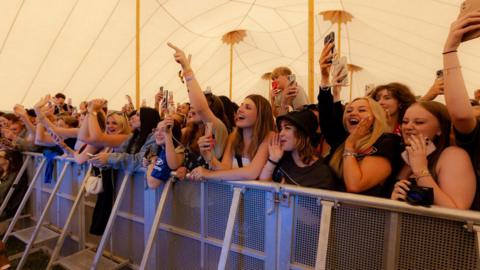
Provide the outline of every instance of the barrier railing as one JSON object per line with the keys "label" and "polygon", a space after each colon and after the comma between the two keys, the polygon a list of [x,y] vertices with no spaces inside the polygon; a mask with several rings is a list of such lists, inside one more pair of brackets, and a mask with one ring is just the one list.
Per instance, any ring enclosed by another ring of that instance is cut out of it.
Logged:
{"label": "barrier railing", "polygon": [[[480,213],[437,207],[415,207],[401,202],[359,195],[253,181],[223,182],[168,182],[157,190],[145,189],[144,172],[134,173],[126,186],[125,197],[120,206],[120,213],[112,229],[112,240],[109,246],[104,242],[105,250],[111,255],[129,259],[131,266],[147,269],[479,269],[478,235],[480,222]],[[80,166],[66,177],[64,184],[57,195],[57,203],[45,220],[61,228],[79,187],[81,171],[86,167]],[[91,222],[91,207],[94,203],[90,198],[82,202],[86,211],[77,215],[77,226],[71,232],[73,240],[66,244],[61,255],[65,256],[83,244],[82,239],[89,245],[98,245],[98,238],[88,234],[86,228]],[[38,181],[36,188],[37,195],[31,208],[34,219],[39,217],[39,210],[45,203],[41,196],[51,191],[43,181]],[[118,183],[125,175],[119,171]]]}

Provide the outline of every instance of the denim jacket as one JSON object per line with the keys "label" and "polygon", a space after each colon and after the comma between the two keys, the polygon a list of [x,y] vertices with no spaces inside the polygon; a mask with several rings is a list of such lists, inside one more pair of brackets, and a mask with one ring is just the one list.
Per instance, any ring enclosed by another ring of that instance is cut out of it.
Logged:
{"label": "denim jacket", "polygon": [[[107,163],[112,166],[113,169],[119,169],[124,170],[131,173],[138,171],[142,168],[142,160],[146,153],[149,151],[157,152],[157,146],[153,132],[147,138],[144,144],[141,148],[139,152],[135,154],[130,154],[122,152],[111,153],[108,158]],[[119,148],[122,149],[121,145]]]}

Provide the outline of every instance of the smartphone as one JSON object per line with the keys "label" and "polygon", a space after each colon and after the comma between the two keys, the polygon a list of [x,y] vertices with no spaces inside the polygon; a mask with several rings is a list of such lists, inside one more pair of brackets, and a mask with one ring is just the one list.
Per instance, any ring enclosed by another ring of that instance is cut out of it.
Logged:
{"label": "smartphone", "polygon": [[[332,49],[331,50],[332,55],[334,53],[335,45],[334,46],[335,38],[335,33],[333,31],[329,33],[324,39],[324,46],[326,46],[330,43],[334,44],[333,45]],[[328,62],[328,63],[332,63],[332,59],[331,58]]]}
{"label": "smartphone", "polygon": [[288,74],[288,78],[287,76],[289,83],[289,85],[293,85],[295,83],[296,79],[296,75],[294,74],[290,74],[289,76]]}
{"label": "smartphone", "polygon": [[439,70],[437,70],[436,73],[436,79],[439,79],[443,77],[443,70],[441,69]]}
{"label": "smartphone", "polygon": [[160,86],[159,91],[160,95],[163,96],[164,88],[163,86]]}
{"label": "smartphone", "polygon": [[347,85],[348,83],[348,76],[347,63],[347,59],[344,55],[343,57],[334,60],[332,64],[333,64],[333,71],[334,77],[338,78],[340,80],[336,82],[336,83],[340,85]]}
{"label": "smartphone", "polygon": [[209,136],[211,136],[213,132],[212,131],[213,127],[213,123],[211,122],[205,122],[205,133],[204,135],[208,137]]}
{"label": "smartphone", "polygon": [[163,102],[162,106],[166,111],[168,108],[168,100],[169,92],[168,90],[164,90]]}

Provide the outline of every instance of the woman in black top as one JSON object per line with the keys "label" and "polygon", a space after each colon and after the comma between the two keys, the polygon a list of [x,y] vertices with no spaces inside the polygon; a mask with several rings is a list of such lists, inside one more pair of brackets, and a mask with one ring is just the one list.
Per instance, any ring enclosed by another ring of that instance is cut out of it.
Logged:
{"label": "woman in black top", "polygon": [[277,118],[277,125],[279,132],[275,137],[270,140],[269,147],[269,158],[260,175],[260,180],[273,180],[277,182],[302,186],[334,190],[336,189],[335,181],[329,167],[324,163],[323,159],[315,154],[316,136],[316,132],[318,125],[315,115],[309,110],[289,112]]}
{"label": "woman in black top", "polygon": [[[395,176],[399,166],[400,148],[400,137],[389,133],[385,113],[381,106],[371,98],[365,97],[355,99],[347,105],[343,113],[340,102],[334,103],[329,80],[332,55],[331,51],[333,44],[329,44],[323,49],[320,60],[321,76],[321,85],[318,97],[318,103],[321,129],[328,143],[331,147],[331,153],[328,158],[330,166],[338,178],[343,179],[343,183],[347,192],[360,193],[375,196],[389,197],[395,181]],[[342,78],[333,78],[334,87],[341,87],[338,83]]]}

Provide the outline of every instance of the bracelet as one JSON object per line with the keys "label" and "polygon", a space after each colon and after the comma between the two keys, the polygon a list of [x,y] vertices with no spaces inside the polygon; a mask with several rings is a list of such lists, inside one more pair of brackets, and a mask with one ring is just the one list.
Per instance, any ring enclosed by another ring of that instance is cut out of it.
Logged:
{"label": "bracelet", "polygon": [[326,86],[321,85],[319,88],[320,88],[320,91],[330,91],[331,87],[330,85],[324,85]]}
{"label": "bracelet", "polygon": [[96,112],[89,112],[89,114],[91,114],[95,116],[97,116],[98,113]]}
{"label": "bracelet", "polygon": [[193,74],[190,76],[184,76],[185,81],[188,82],[194,80],[195,78],[193,75]]}
{"label": "bracelet", "polygon": [[421,170],[419,174],[417,175],[415,175],[415,179],[417,179],[417,180],[421,178],[431,176],[430,172],[427,170]]}
{"label": "bracelet", "polygon": [[272,163],[274,165],[278,165],[278,162],[276,162],[272,161],[269,157],[268,160],[268,162]]}
{"label": "bracelet", "polygon": [[191,76],[193,76],[193,70],[190,68],[189,68],[183,71],[183,77],[185,78]]}
{"label": "bracelet", "polygon": [[356,158],[358,154],[356,152],[349,150],[345,149],[343,153],[343,157],[351,156]]}
{"label": "bracelet", "polygon": [[443,72],[445,76],[448,75],[450,70],[454,70],[459,69],[462,67],[459,65],[457,66],[456,66],[445,68],[442,70],[445,72]]}
{"label": "bracelet", "polygon": [[456,50],[452,50],[450,51],[442,52],[443,56],[444,55],[452,53],[456,53],[458,51]]}

